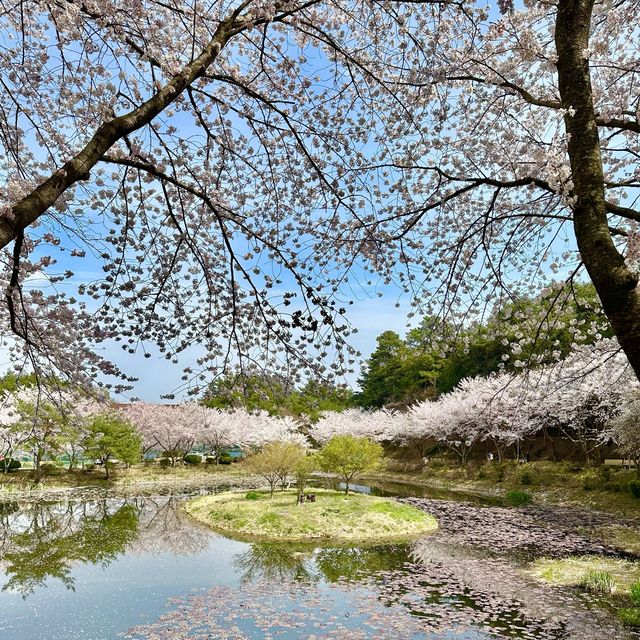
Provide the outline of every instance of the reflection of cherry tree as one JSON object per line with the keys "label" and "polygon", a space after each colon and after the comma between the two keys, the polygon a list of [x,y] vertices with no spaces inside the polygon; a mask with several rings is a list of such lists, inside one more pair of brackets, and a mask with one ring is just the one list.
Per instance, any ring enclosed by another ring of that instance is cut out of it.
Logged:
{"label": "reflection of cherry tree", "polygon": [[133,553],[139,554],[146,553],[152,553],[156,554],[168,552],[178,556],[194,555],[206,549],[211,539],[211,531],[188,517],[180,507],[180,501],[170,496],[163,497],[138,498],[135,503],[138,510],[139,520],[138,534],[136,540],[131,542],[130,547]]}

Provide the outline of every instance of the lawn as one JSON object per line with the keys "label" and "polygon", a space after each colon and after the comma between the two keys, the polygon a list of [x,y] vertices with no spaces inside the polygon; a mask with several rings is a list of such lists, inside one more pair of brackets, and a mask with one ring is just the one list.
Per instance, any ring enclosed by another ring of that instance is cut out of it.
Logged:
{"label": "lawn", "polygon": [[187,503],[185,509],[193,517],[224,533],[247,538],[277,541],[323,541],[341,543],[352,542],[367,543],[397,541],[412,539],[437,529],[437,522],[433,517],[416,508],[389,499],[357,494],[348,495],[326,490],[316,490],[316,502],[308,502],[302,505],[296,504],[296,491],[277,492],[271,499],[268,492],[227,492],[215,495],[199,497]]}

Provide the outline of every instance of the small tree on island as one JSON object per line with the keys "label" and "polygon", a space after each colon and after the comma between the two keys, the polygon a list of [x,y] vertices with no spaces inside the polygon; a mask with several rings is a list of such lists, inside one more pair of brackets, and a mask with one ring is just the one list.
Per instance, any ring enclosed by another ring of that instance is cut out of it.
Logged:
{"label": "small tree on island", "polygon": [[286,479],[294,470],[296,466],[306,455],[305,451],[300,445],[289,442],[272,442],[263,447],[261,451],[250,457],[247,461],[247,466],[249,470],[267,481],[270,488],[270,497],[273,497],[275,485],[280,480],[283,490]]}
{"label": "small tree on island", "polygon": [[317,454],[309,454],[300,459],[293,469],[299,502],[301,503],[304,496],[304,491],[312,474],[319,468],[319,460]]}
{"label": "small tree on island", "polygon": [[349,435],[338,435],[332,437],[324,446],[319,454],[319,465],[322,470],[339,475],[345,484],[345,494],[349,494],[349,487],[355,477],[359,474],[376,469],[380,466],[384,451],[382,445],[364,437],[356,437]]}
{"label": "small tree on island", "polygon": [[109,479],[109,463],[112,458],[129,463],[135,463],[140,459],[142,447],[141,438],[133,425],[118,415],[105,413],[93,416],[87,424],[87,435],[84,448],[87,455],[92,458],[100,460],[104,465],[106,478]]}

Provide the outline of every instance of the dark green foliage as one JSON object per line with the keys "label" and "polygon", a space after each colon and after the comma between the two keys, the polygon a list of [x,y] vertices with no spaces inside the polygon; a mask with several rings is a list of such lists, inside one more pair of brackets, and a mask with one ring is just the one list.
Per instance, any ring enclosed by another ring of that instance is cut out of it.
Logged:
{"label": "dark green foliage", "polygon": [[601,481],[599,475],[594,472],[589,472],[584,475],[582,483],[584,490],[588,491],[596,489],[601,485]]}
{"label": "dark green foliage", "polygon": [[17,470],[21,467],[21,461],[14,459],[4,459],[0,461],[0,472],[6,472],[4,471],[13,472]]}
{"label": "dark green foliage", "polygon": [[171,461],[169,458],[163,457],[161,459],[160,457],[159,463],[162,468],[166,468],[170,466],[171,465]]}
{"label": "dark green foliage", "polygon": [[507,503],[514,507],[523,506],[531,503],[533,499],[532,494],[522,491],[514,490],[506,493],[505,496]]}
{"label": "dark green foliage", "polygon": [[184,456],[184,462],[189,465],[198,465],[200,464],[202,460],[202,456],[198,454],[188,454]]}
{"label": "dark green foliage", "polygon": [[631,586],[630,591],[630,596],[632,600],[636,605],[640,606],[640,580]]}
{"label": "dark green foliage", "polygon": [[[542,365],[552,360],[551,351],[559,351],[562,357],[568,354],[574,339],[569,327],[569,321],[576,319],[576,326],[583,327],[582,341],[587,345],[595,340],[594,335],[587,330],[594,322],[601,328],[608,327],[592,285],[575,283],[570,288],[550,297],[525,298],[497,307],[483,323],[473,323],[462,328],[456,328],[435,318],[427,317],[403,339],[394,331],[386,331],[378,336],[376,349],[370,357],[359,381],[362,392],[355,397],[356,404],[367,407],[380,407],[384,405],[406,405],[453,389],[463,378],[481,376],[498,371],[501,364],[509,371],[517,371],[512,358],[503,359],[510,351],[509,344],[521,334],[535,338],[534,343],[526,344],[519,360],[527,361],[534,355]],[[612,336],[610,328],[600,332],[607,337]]]}
{"label": "dark green foliage", "polygon": [[260,496],[257,492],[253,491],[250,491],[246,493],[245,498],[247,500],[259,500]]}
{"label": "dark green foliage", "polygon": [[106,477],[109,478],[109,470],[110,462],[114,457],[122,462],[135,463],[141,458],[141,439],[134,426],[115,413],[106,413],[93,416],[87,427],[88,433],[84,445],[84,449],[89,457],[100,460],[104,465]]}
{"label": "dark green foliage", "polygon": [[227,454],[224,454],[220,456],[219,460],[219,464],[228,465],[232,464],[233,458]]}
{"label": "dark green foliage", "polygon": [[629,489],[632,495],[636,498],[640,498],[640,481],[638,481],[634,480],[629,483]]}
{"label": "dark green foliage", "polygon": [[274,375],[268,375],[262,372],[250,373],[243,372],[217,379],[210,384],[202,403],[207,406],[222,409],[245,408],[251,411],[258,410],[265,410],[271,415],[279,415],[306,416],[313,421],[317,420],[320,414],[325,411],[340,411],[352,405],[352,392],[347,389],[311,380],[300,388],[284,378]]}
{"label": "dark green foliage", "polygon": [[523,485],[529,485],[533,484],[533,479],[531,474],[527,471],[523,471],[520,475],[520,483]]}
{"label": "dark green foliage", "polygon": [[632,607],[634,608],[623,608],[619,609],[617,613],[619,619],[624,625],[632,627],[640,627],[640,608]]}

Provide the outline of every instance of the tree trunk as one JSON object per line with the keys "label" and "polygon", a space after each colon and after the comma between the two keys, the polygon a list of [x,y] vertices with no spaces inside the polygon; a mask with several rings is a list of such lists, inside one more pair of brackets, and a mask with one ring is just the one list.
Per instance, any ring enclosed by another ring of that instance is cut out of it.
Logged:
{"label": "tree trunk", "polygon": [[598,131],[594,106],[588,59],[583,56],[589,45],[590,25],[594,0],[559,0],[555,36],[557,55],[558,82],[562,106],[566,110],[564,118],[575,201],[573,208],[573,225],[581,257],[602,303],[606,315],[620,344],[636,374],[640,379],[640,296],[637,288],[638,276],[625,263],[623,257],[614,244],[609,228],[605,198],[604,175]]}

